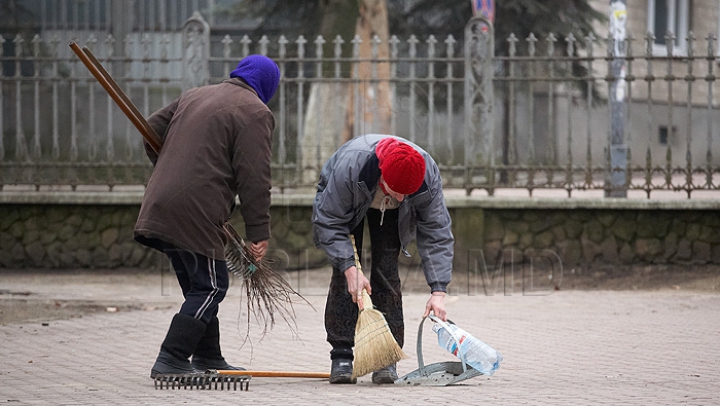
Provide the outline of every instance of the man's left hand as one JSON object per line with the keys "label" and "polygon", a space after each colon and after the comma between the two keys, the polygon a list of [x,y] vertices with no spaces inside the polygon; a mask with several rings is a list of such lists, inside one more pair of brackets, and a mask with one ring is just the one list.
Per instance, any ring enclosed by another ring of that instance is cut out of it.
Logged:
{"label": "man's left hand", "polygon": [[447,321],[447,313],[445,307],[444,300],[445,296],[445,292],[433,292],[427,302],[423,318],[428,317],[431,311],[435,314],[434,315],[443,321]]}

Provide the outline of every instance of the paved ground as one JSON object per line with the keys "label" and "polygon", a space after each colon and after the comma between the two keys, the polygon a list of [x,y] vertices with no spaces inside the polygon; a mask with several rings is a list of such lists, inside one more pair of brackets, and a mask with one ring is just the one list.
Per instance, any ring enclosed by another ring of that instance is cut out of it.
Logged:
{"label": "paved ground", "polygon": [[[253,378],[248,392],[155,390],[148,374],[168,325],[180,301],[179,290],[168,276],[94,271],[90,273],[0,272],[0,360],[0,404],[25,405],[141,405],[212,404],[373,405],[419,405],[460,404],[545,405],[626,404],[637,405],[720,405],[720,345],[720,295],[715,286],[702,290],[670,289],[626,291],[564,290],[524,295],[517,289],[512,295],[478,296],[457,293],[447,300],[450,319],[502,352],[506,359],[493,377],[477,377],[452,387],[375,386],[366,375],[355,385],[331,385],[319,379]],[[285,325],[278,325],[265,339],[241,346],[245,331],[239,297],[239,285],[233,285],[220,313],[223,349],[230,362],[255,369],[271,370],[328,371],[328,345],[324,340],[323,317],[325,284],[310,279],[302,290],[314,307],[297,304],[298,338]],[[401,376],[417,369],[416,338],[426,294],[412,293],[405,296],[407,354],[411,357],[398,365]],[[454,359],[439,348],[429,327],[424,326],[423,355],[427,363]]]}

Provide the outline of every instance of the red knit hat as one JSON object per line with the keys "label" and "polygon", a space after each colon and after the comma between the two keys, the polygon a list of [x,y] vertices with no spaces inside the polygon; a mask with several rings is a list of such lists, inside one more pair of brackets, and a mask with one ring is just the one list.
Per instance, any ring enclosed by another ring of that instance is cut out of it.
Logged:
{"label": "red knit hat", "polygon": [[379,142],[376,148],[376,153],[379,159],[379,167],[383,178],[390,189],[395,192],[406,195],[414,193],[419,189],[423,182],[425,177],[425,160],[419,152],[409,145],[394,138],[385,138]]}

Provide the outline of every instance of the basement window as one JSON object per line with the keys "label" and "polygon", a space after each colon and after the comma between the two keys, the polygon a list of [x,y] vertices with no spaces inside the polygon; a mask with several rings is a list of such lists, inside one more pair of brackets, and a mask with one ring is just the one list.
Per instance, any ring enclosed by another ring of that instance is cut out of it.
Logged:
{"label": "basement window", "polygon": [[672,129],[672,134],[669,134],[668,127],[666,126],[660,126],[658,131],[659,137],[658,136],[659,143],[660,145],[667,146],[669,143],[669,136],[676,137],[677,127],[673,126]]}

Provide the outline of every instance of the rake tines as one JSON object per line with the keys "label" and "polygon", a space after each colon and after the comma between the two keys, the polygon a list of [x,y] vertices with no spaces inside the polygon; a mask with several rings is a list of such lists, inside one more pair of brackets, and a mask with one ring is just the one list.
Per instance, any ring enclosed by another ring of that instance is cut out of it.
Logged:
{"label": "rake tines", "polygon": [[249,386],[249,381],[250,377],[236,376],[218,375],[210,378],[211,379],[207,382],[209,386],[205,389],[223,390],[227,389],[238,390],[238,385],[241,391],[243,390],[247,391]]}
{"label": "rake tines", "polygon": [[233,390],[248,391],[251,376],[237,376],[225,375],[214,373],[192,373],[190,374],[177,374],[157,375],[154,379],[155,389],[162,389],[172,390],[179,389],[190,390]]}

